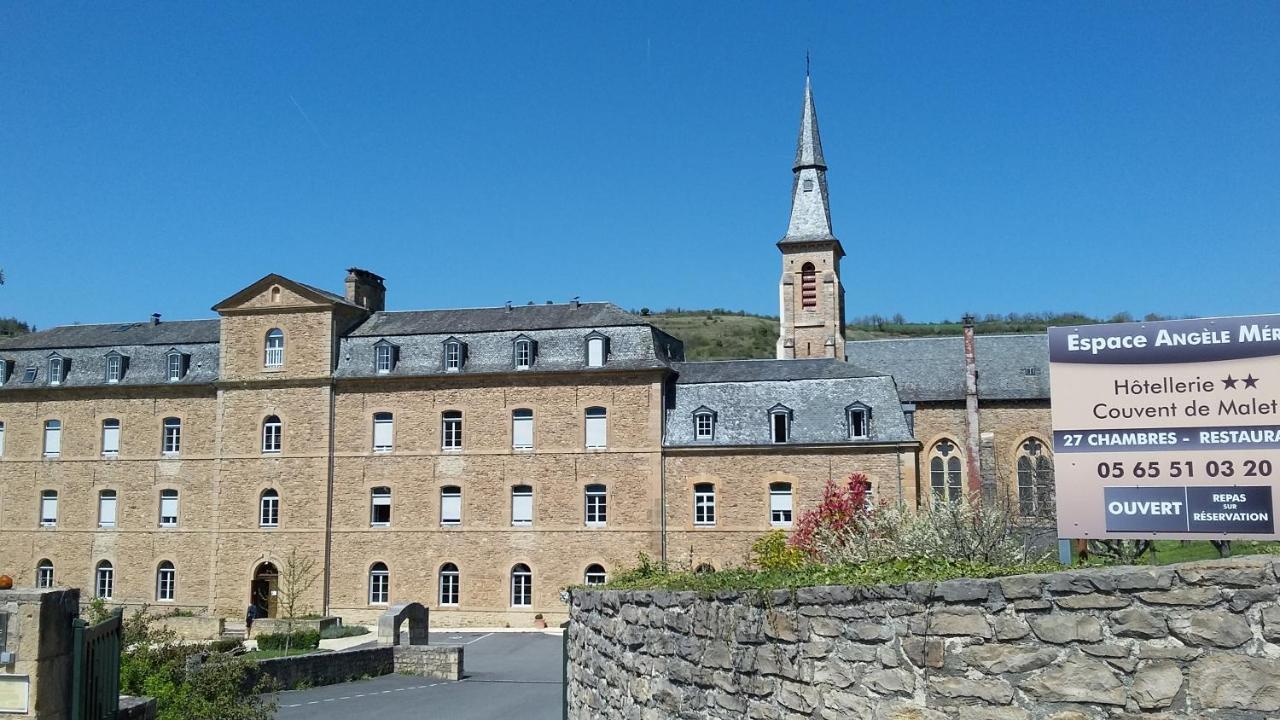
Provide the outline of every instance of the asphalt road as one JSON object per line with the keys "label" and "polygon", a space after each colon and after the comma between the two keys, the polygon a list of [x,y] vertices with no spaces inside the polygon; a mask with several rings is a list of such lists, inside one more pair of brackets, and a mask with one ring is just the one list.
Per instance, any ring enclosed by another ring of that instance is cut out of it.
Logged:
{"label": "asphalt road", "polygon": [[562,686],[562,637],[538,633],[431,633],[430,644],[464,644],[464,680],[455,682],[392,674],[368,680],[277,694],[277,720],[333,720],[355,718],[374,718],[381,720],[491,720],[517,717],[530,720],[558,720],[561,716]]}

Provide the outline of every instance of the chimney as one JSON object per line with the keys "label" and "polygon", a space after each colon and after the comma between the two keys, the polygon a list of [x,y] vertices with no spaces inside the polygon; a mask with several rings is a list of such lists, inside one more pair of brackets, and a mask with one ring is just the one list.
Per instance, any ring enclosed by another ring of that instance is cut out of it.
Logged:
{"label": "chimney", "polygon": [[385,297],[386,291],[383,277],[363,269],[353,267],[348,269],[348,275],[345,281],[345,294],[347,301],[360,306],[371,312],[377,312],[385,310]]}
{"label": "chimney", "polygon": [[512,310],[512,302],[508,300],[505,304],[505,308],[506,312],[510,313]]}
{"label": "chimney", "polygon": [[160,320],[161,316],[159,313],[153,313],[150,317],[150,324],[153,326],[160,324]]}
{"label": "chimney", "polygon": [[580,299],[577,295],[571,301],[572,308],[577,309],[580,305]]}
{"label": "chimney", "polygon": [[982,498],[980,494],[984,489],[984,479],[981,474],[980,453],[980,426],[977,382],[978,378],[975,344],[975,317],[971,314],[966,314],[963,318],[963,340],[965,371],[966,435],[966,469],[970,494],[976,500]]}

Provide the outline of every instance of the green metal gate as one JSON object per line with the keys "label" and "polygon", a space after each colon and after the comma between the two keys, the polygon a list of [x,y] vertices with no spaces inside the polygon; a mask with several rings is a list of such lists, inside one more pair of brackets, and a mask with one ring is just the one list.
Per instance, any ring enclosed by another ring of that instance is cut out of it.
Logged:
{"label": "green metal gate", "polygon": [[72,720],[115,720],[119,705],[120,659],[122,644],[122,609],[116,609],[110,618],[96,625],[90,626],[87,621],[77,618],[73,620],[73,657]]}

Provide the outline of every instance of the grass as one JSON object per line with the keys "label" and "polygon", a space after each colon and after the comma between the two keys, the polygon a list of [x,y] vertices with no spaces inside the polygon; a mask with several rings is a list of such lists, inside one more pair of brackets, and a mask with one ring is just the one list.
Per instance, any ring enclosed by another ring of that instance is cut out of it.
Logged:
{"label": "grass", "polygon": [[[1155,552],[1148,561],[1154,564],[1163,565],[1197,560],[1216,559],[1220,556],[1215,548],[1207,541],[1190,541],[1162,540],[1155,542]],[[1260,554],[1280,554],[1280,542],[1232,541],[1232,556]]]}
{"label": "grass", "polygon": [[364,635],[370,632],[368,628],[363,626],[358,625],[346,626],[341,626],[331,627],[321,632],[321,639],[327,639],[340,638]]}

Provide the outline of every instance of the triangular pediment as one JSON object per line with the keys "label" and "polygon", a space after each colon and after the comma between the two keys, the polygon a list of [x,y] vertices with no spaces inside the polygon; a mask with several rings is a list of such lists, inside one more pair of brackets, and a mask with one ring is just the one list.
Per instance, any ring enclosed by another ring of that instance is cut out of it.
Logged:
{"label": "triangular pediment", "polygon": [[262,278],[213,306],[213,310],[219,312],[242,310],[268,310],[272,308],[290,309],[333,306],[338,304],[349,305],[344,297],[288,279],[283,276],[273,273]]}

